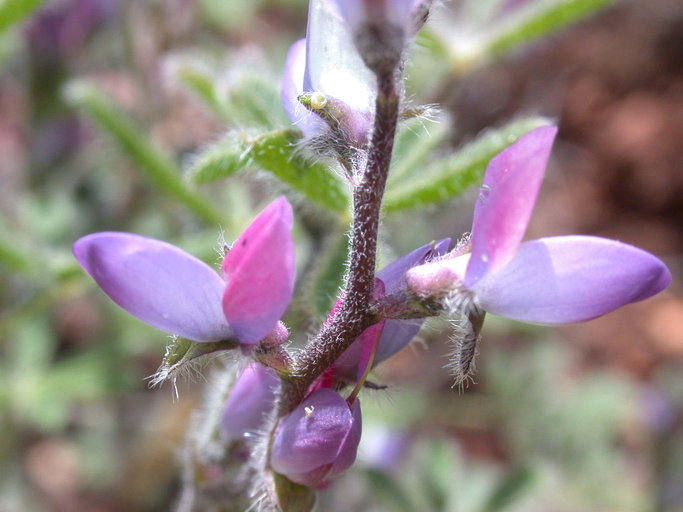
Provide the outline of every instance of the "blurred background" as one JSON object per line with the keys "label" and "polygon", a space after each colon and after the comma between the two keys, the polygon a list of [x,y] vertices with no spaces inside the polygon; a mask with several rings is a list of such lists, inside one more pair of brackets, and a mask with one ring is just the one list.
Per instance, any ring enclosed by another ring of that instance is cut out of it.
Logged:
{"label": "blurred background", "polygon": [[[654,253],[668,264],[675,278],[671,287],[657,297],[584,324],[549,330],[488,317],[475,381],[462,391],[451,388],[453,377],[446,371],[449,325],[431,320],[413,345],[382,365],[373,379],[389,388],[363,393],[364,437],[357,465],[322,495],[321,510],[388,512],[683,512],[683,4],[677,0],[587,1],[517,0],[452,0],[437,7],[408,64],[407,96],[412,104],[436,103],[442,108],[435,120],[407,126],[394,171],[400,178],[388,192],[382,249],[384,262],[434,238],[467,232],[475,189],[453,185],[472,169],[480,171],[506,136],[547,117],[558,120],[561,131],[527,237],[580,233],[619,239]],[[308,185],[251,160],[242,160],[233,140],[288,126],[276,94],[287,47],[305,34],[306,0],[7,0],[0,9],[0,511],[169,511],[177,499],[180,477],[178,458],[191,412],[201,401],[203,378],[179,381],[180,400],[174,400],[171,385],[149,390],[146,379],[161,362],[167,337],[116,308],[74,263],[69,248],[77,237],[99,230],[129,231],[167,240],[214,264],[219,234],[230,242],[274,193],[290,193],[298,205],[298,257],[305,276],[310,257],[329,245],[329,219],[306,202]],[[423,160],[440,169],[446,183],[419,188]],[[305,328],[305,305],[295,303],[289,324]],[[423,195],[405,199],[405,184]]]}

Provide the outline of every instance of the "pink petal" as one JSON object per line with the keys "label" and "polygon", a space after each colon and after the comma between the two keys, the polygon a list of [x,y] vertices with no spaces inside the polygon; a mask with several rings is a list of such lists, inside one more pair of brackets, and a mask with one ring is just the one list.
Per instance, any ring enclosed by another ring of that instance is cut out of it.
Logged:
{"label": "pink petal", "polygon": [[467,269],[465,283],[469,287],[473,286],[489,272],[495,272],[512,259],[523,238],[528,223],[539,191],[557,128],[553,126],[544,126],[536,129],[526,134],[491,160],[486,170],[480,195],[475,205],[472,229],[472,255]]}
{"label": "pink petal", "polygon": [[285,311],[292,296],[295,272],[294,244],[291,236],[292,218],[292,208],[284,197],[280,197],[267,206],[253,221],[235,242],[223,261],[222,267],[227,283],[223,297],[223,311],[240,342],[249,344],[258,342],[272,331]]}
{"label": "pink petal", "polygon": [[523,243],[513,260],[497,273],[488,275],[473,288],[479,303],[486,311],[500,316],[533,323],[560,324],[585,321],[608,313],[626,304],[643,300],[663,290],[671,281],[670,272],[658,258],[636,247],[607,239],[585,236],[568,236],[541,239]]}
{"label": "pink petal", "polygon": [[104,232],[89,235],[78,240],[73,247],[74,254],[79,263],[113,301],[135,317],[163,331],[196,341],[217,341],[229,338],[233,335],[220,306],[225,283],[217,273],[207,265],[173,245],[157,240],[127,233]]}

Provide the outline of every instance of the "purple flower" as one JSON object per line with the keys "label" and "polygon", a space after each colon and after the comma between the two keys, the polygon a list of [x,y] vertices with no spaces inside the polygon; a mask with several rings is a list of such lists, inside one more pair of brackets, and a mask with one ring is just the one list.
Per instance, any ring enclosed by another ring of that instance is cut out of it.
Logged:
{"label": "purple flower", "polygon": [[292,296],[295,269],[293,242],[291,238],[292,210],[286,199],[282,196],[266,207],[240,236],[227,254],[222,265],[223,278],[206,264],[176,247],[165,242],[128,233],[107,232],[91,234],[76,241],[72,250],[78,262],[112,300],[135,317],[163,331],[199,342],[226,340],[234,336],[243,344],[257,343],[275,329]]}
{"label": "purple flower", "polygon": [[319,486],[349,468],[355,460],[361,433],[361,417],[359,400],[355,399],[350,406],[338,393],[329,389],[319,389],[311,394],[295,409],[289,415],[282,419],[276,430],[273,443],[270,464],[273,470],[302,485],[313,487]]}
{"label": "purple flower", "polygon": [[522,321],[545,324],[560,324],[584,321],[603,315],[628,303],[644,300],[667,287],[671,279],[669,271],[659,259],[638,248],[612,240],[588,236],[568,236],[547,238],[521,243],[538,193],[557,128],[547,125],[528,133],[493,159],[486,170],[480,195],[475,205],[470,254],[444,259],[414,268],[407,273],[408,287],[418,294],[431,294],[441,292],[457,292],[460,299],[493,314]]}
{"label": "purple flower", "polygon": [[242,372],[233,385],[221,415],[221,431],[226,441],[235,441],[258,432],[262,427],[267,415],[273,408],[279,383],[276,372],[257,363],[250,363]]}
{"label": "purple flower", "polygon": [[[361,144],[365,142],[371,125],[376,87],[374,75],[367,69],[356,50],[348,27],[332,0],[310,0],[307,37],[294,43],[288,53],[281,84],[281,98],[284,109],[292,121],[308,137],[324,135],[330,130],[329,122],[324,120],[324,112],[339,123],[339,127],[350,140]],[[303,93],[310,93],[309,110],[298,100]]]}
{"label": "purple flower", "polygon": [[[370,352],[366,347],[373,344],[379,335],[373,361],[373,366],[390,357],[405,347],[414,337],[421,327],[424,319],[410,319],[406,320],[388,320],[374,325],[365,330],[359,337],[334,363],[334,372],[338,377],[354,380],[362,375],[367,365]],[[399,258],[388,265],[376,274],[376,279],[380,282],[376,284],[375,294],[381,296],[393,293],[405,285],[405,274],[410,268],[424,263],[447,252],[450,244],[450,238],[445,238],[433,244],[426,244]],[[339,308],[339,302],[334,308]]]}

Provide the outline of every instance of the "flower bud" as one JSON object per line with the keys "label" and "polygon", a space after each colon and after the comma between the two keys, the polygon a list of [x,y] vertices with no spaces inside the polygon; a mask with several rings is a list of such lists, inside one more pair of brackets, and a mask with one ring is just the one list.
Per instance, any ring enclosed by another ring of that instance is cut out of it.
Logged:
{"label": "flower bud", "polygon": [[270,464],[274,471],[285,476],[293,482],[310,487],[317,487],[349,468],[355,460],[361,433],[361,417],[359,400],[355,399],[350,406],[338,393],[324,387],[314,392],[286,417],[281,422],[277,428],[273,443]]}
{"label": "flower bud", "polygon": [[235,382],[224,406],[221,418],[221,431],[226,442],[239,440],[252,435],[260,430],[268,413],[272,410],[278,385],[278,379],[274,371],[256,363],[250,363],[242,372]]}
{"label": "flower bud", "polygon": [[457,288],[462,279],[469,258],[469,254],[451,258],[448,257],[420,265],[412,268],[405,274],[405,278],[408,289],[415,294],[422,296],[436,296],[443,295]]}

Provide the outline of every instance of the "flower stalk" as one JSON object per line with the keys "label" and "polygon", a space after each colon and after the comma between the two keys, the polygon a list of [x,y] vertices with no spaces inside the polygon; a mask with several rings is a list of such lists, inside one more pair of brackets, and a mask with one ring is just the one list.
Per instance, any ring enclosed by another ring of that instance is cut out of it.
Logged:
{"label": "flower stalk", "polygon": [[326,370],[351,344],[365,329],[378,320],[370,308],[374,283],[377,241],[381,205],[389,170],[399,114],[399,100],[393,70],[377,73],[378,90],[375,105],[375,117],[366,166],[359,173],[353,193],[354,211],[348,274],[345,285],[345,297],[343,304],[330,323],[326,324],[295,361],[295,374],[283,378],[279,415],[283,416],[292,411],[303,399],[310,384]]}

